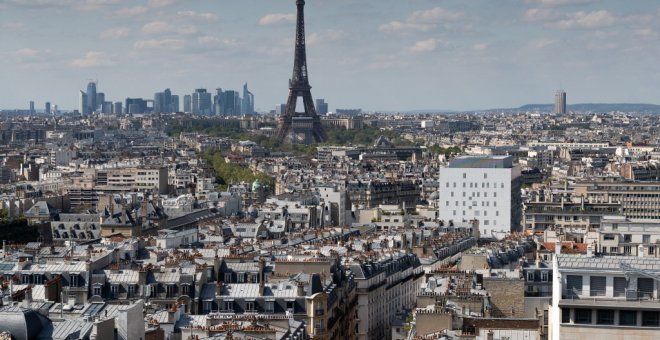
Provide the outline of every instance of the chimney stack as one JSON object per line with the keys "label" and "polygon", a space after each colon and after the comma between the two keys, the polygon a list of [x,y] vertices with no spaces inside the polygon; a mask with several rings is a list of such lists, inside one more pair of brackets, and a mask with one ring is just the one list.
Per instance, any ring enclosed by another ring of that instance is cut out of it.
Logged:
{"label": "chimney stack", "polygon": [[555,241],[555,253],[556,255],[561,254],[561,250],[562,244],[560,240],[556,240],[558,241]]}

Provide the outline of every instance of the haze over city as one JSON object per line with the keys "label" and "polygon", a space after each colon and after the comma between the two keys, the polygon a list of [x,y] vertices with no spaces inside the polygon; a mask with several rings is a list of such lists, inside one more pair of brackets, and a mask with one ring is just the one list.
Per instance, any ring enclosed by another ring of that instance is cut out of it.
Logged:
{"label": "haze over city", "polygon": [[[554,90],[561,87],[570,93],[569,102],[631,102],[656,103],[656,89],[660,83],[660,67],[657,63],[660,4],[654,1],[540,0],[471,1],[312,0],[307,3],[307,37],[310,80],[315,97],[328,99],[334,107],[358,107],[369,110],[411,110],[422,109],[467,110],[518,106],[529,103],[551,103]],[[190,93],[196,88],[238,88],[247,81],[257,98],[256,111],[267,111],[287,100],[287,81],[291,74],[296,12],[289,1],[255,0],[230,1],[124,0],[0,0],[0,75],[0,109],[26,108],[31,99],[41,108],[46,100],[65,110],[77,109],[78,93],[90,79],[98,79],[100,87],[111,100],[120,101],[127,97],[148,97],[168,87],[178,94]]]}

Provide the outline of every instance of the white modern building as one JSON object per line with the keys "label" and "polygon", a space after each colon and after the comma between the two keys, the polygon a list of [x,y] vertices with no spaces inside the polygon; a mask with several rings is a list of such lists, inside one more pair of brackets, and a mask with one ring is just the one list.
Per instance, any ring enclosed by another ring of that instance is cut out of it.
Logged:
{"label": "white modern building", "polygon": [[453,159],[447,168],[440,169],[439,202],[439,220],[458,222],[478,221],[481,236],[487,238],[498,236],[514,231],[520,231],[521,214],[522,206],[521,202],[520,179],[521,171],[519,166],[513,165],[511,156],[494,156],[486,157],[464,156]]}

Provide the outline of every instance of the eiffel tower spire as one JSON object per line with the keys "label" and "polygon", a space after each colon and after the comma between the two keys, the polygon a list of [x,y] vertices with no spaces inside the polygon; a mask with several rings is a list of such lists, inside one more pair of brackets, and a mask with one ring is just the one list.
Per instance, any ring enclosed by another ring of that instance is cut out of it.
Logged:
{"label": "eiffel tower spire", "polygon": [[[311,87],[309,83],[306,55],[304,12],[305,0],[297,0],[297,24],[295,46],[294,64],[292,77],[289,82],[290,93],[288,98],[286,110],[278,119],[277,139],[282,142],[288,141],[307,144],[314,142],[318,143],[326,140],[326,136],[321,125],[321,122],[314,105],[311,93]],[[296,112],[296,106],[299,96],[303,99],[304,112]]]}

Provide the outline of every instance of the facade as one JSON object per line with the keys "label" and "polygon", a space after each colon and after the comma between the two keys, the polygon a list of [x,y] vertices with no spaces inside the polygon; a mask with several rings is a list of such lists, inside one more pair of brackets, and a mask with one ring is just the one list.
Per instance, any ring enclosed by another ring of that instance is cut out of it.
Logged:
{"label": "facade", "polygon": [[582,196],[587,201],[591,203],[618,203],[621,207],[621,214],[630,219],[638,219],[649,220],[660,219],[660,182],[607,181],[584,181],[573,184],[573,194],[577,196]]}
{"label": "facade", "polygon": [[354,274],[357,287],[357,317],[358,321],[355,331],[358,339],[388,339],[391,335],[391,323],[397,312],[415,307],[416,295],[420,288],[424,273],[418,257],[413,254],[398,254],[378,261],[351,265],[350,269]]}
{"label": "facade", "polygon": [[252,114],[255,112],[254,107],[254,97],[253,93],[248,90],[248,85],[249,84],[245,83],[243,89],[243,95],[241,109],[241,113],[244,114]]}
{"label": "facade", "polygon": [[658,285],[660,270],[660,259],[628,256],[595,256],[589,253],[584,255],[557,254],[553,260],[553,286],[552,303],[550,307],[550,339],[555,340],[596,338],[604,340],[615,339],[627,339],[631,340],[657,338],[660,331],[660,305],[658,301]]}
{"label": "facade", "polygon": [[183,111],[186,113],[191,113],[192,111],[192,96],[190,95],[184,95],[183,100]]}
{"label": "facade", "polygon": [[554,113],[559,114],[565,114],[566,112],[566,92],[562,90],[560,90],[556,92],[555,97],[555,102]]}
{"label": "facade", "polygon": [[84,91],[80,91],[79,96],[79,111],[81,115],[87,115],[90,113],[87,108],[87,95]]}
{"label": "facade", "polygon": [[145,167],[143,168],[114,168],[110,169],[96,170],[95,179],[95,186],[105,188],[110,188],[125,189],[126,191],[139,190],[153,190],[161,194],[167,193],[168,187],[168,169],[164,167],[149,168]]}
{"label": "facade", "polygon": [[87,90],[86,93],[87,97],[86,114],[90,114],[94,112],[97,108],[97,94],[96,83],[94,82],[89,82],[87,86]]}
{"label": "facade", "polygon": [[324,99],[316,99],[316,105],[317,113],[320,115],[326,115],[329,111],[328,103],[326,103]]}
{"label": "facade", "polygon": [[210,115],[212,112],[212,98],[211,93],[209,93],[204,89],[196,89],[192,96],[192,113],[195,114]]}
{"label": "facade", "polygon": [[508,156],[478,157],[465,156],[458,157],[451,162],[448,167],[440,169],[439,212],[439,219],[447,221],[479,221],[480,234],[484,237],[491,237],[497,234],[520,231],[521,215],[522,206],[520,188],[520,168],[512,164],[512,157]]}

